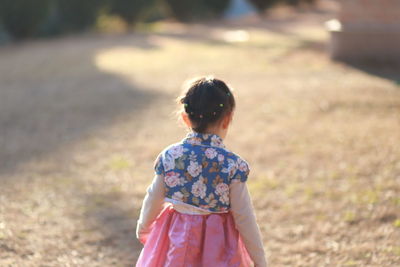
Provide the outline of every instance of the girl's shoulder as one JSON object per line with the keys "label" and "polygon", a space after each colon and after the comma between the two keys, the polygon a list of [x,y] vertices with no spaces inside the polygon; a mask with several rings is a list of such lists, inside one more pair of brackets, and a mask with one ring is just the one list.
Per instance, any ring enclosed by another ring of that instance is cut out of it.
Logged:
{"label": "girl's shoulder", "polygon": [[228,166],[228,169],[231,169],[231,180],[235,180],[236,179],[241,181],[244,182],[246,181],[248,177],[250,172],[250,168],[249,164],[243,157],[236,153],[226,149],[224,149],[226,152],[227,157],[225,162]]}
{"label": "girl's shoulder", "polygon": [[182,156],[186,153],[189,152],[190,149],[184,146],[185,145],[181,142],[177,142],[172,144],[171,144],[166,147],[158,154],[157,158],[165,158],[167,157],[178,158]]}

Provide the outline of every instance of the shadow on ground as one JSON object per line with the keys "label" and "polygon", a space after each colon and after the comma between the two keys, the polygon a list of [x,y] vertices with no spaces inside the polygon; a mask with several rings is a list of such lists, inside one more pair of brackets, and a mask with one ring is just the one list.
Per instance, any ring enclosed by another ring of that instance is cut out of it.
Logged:
{"label": "shadow on ground", "polygon": [[[136,49],[158,49],[144,35],[136,34],[134,37],[130,35],[111,37],[73,37],[39,41],[0,48],[0,180],[15,184],[18,180],[21,169],[26,163],[62,154],[72,146],[88,136],[108,127],[126,114],[132,114],[136,118],[140,117],[144,108],[166,95],[152,89],[137,85],[132,81],[134,77],[126,78],[101,71],[95,64],[96,53],[102,50],[120,46],[130,46]],[[135,223],[138,210],[121,192],[100,195],[87,193],[79,185],[83,178],[77,173],[73,178],[76,185],[72,197],[81,199],[85,209],[94,205],[99,198],[105,203],[85,212],[83,217],[78,213],[63,220],[70,220],[72,224],[79,225],[81,220],[86,224],[91,225],[102,237],[86,244],[96,249],[110,248],[109,257],[113,259],[116,265],[131,266],[140,249],[140,245],[135,238]],[[26,202],[33,202],[28,187],[21,183],[17,186],[26,191]],[[59,194],[55,201],[67,201],[71,193]],[[61,162],[56,166],[62,169],[65,164]],[[28,229],[34,222],[28,222],[25,226]],[[40,176],[37,183],[41,183],[42,178]],[[68,244],[72,240],[62,240]],[[126,211],[119,207],[127,207]],[[28,237],[30,241],[36,237]],[[78,208],[71,206],[71,210]],[[47,177],[44,173],[43,180]]]}
{"label": "shadow on ground", "polygon": [[7,47],[0,50],[1,61],[0,66],[0,174],[3,179],[22,164],[32,159],[39,158],[60,150],[93,132],[106,126],[122,114],[129,112],[139,112],[145,105],[161,96],[149,88],[141,88],[119,77],[101,71],[95,66],[94,57],[99,50],[121,45],[134,47],[142,49],[157,49],[152,44],[147,42],[145,36],[134,37],[121,36],[119,37],[91,38],[81,39],[74,38],[49,41],[42,41],[31,44],[22,44],[15,47]]}
{"label": "shadow on ground", "polygon": [[400,63],[392,62],[343,62],[352,67],[360,70],[371,75],[377,76],[394,82],[395,83],[400,87]]}

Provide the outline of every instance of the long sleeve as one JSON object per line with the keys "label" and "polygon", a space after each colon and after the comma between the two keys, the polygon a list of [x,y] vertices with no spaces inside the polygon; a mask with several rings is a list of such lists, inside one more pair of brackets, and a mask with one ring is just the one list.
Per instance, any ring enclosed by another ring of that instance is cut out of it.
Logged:
{"label": "long sleeve", "polygon": [[267,263],[265,255],[260,231],[258,226],[256,220],[252,203],[248,189],[246,183],[237,180],[232,182],[230,186],[230,194],[231,208],[232,214],[234,218],[236,226],[246,247],[246,248],[255,264],[255,267],[266,267]]}
{"label": "long sleeve", "polygon": [[165,187],[164,186],[163,175],[155,175],[155,176],[151,184],[147,189],[147,192],[143,202],[138,221],[137,220],[136,236],[140,241],[140,242],[144,244],[147,238],[146,237],[151,231],[151,225],[155,220],[162,210],[164,202]]}

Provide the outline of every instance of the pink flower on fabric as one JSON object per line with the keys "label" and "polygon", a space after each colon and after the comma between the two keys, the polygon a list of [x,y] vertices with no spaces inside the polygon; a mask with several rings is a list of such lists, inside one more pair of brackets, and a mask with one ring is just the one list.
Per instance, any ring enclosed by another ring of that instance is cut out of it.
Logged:
{"label": "pink flower on fabric", "polygon": [[227,168],[223,168],[222,171],[222,172],[227,173],[232,176],[236,171],[238,166],[237,167],[237,162],[232,159],[228,158],[227,160],[228,162],[228,166]]}
{"label": "pink flower on fabric", "polygon": [[174,187],[178,185],[182,185],[183,183],[183,178],[180,177],[179,173],[171,171],[172,172],[167,172],[164,179],[167,186],[170,187]]}
{"label": "pink flower on fabric", "polygon": [[223,194],[219,197],[220,202],[224,204],[229,204],[229,195],[227,192]]}
{"label": "pink flower on fabric", "polygon": [[245,161],[244,161],[240,158],[238,158],[238,169],[243,172],[247,172],[248,170],[248,166]]}
{"label": "pink flower on fabric", "polygon": [[225,183],[221,183],[217,184],[215,191],[217,195],[222,195],[229,191],[229,186]]}
{"label": "pink flower on fabric", "polygon": [[201,145],[201,143],[202,139],[198,137],[193,137],[195,138],[191,138],[187,140],[188,143],[192,145]]}
{"label": "pink flower on fabric", "polygon": [[196,177],[200,174],[202,170],[202,166],[200,165],[195,161],[190,161],[190,165],[188,166],[187,170],[192,177]]}
{"label": "pink flower on fabric", "polygon": [[167,171],[171,170],[175,168],[175,161],[171,156],[167,155],[164,160],[163,163],[164,163],[164,167],[165,171]]}
{"label": "pink flower on fabric", "polygon": [[222,141],[222,139],[215,135],[214,134],[211,138],[211,146],[223,147],[221,146],[223,146]]}
{"label": "pink flower on fabric", "polygon": [[180,192],[175,192],[172,197],[172,199],[179,200],[177,201],[181,201],[183,200],[183,196],[185,196]]}
{"label": "pink flower on fabric", "polygon": [[218,160],[219,162],[223,162],[225,157],[223,156],[225,155],[219,154],[218,156]]}
{"label": "pink flower on fabric", "polygon": [[218,154],[216,150],[212,148],[208,148],[205,150],[205,154],[208,159],[212,159],[216,157]]}
{"label": "pink flower on fabric", "polygon": [[184,150],[183,146],[179,145],[177,145],[172,147],[168,150],[168,154],[171,155],[172,158],[176,159],[182,156],[184,151]]}
{"label": "pink flower on fabric", "polygon": [[196,197],[205,198],[206,194],[206,184],[205,186],[202,176],[199,180],[192,185],[191,193]]}
{"label": "pink flower on fabric", "polygon": [[209,138],[210,134],[202,134],[202,138],[205,140],[207,140]]}

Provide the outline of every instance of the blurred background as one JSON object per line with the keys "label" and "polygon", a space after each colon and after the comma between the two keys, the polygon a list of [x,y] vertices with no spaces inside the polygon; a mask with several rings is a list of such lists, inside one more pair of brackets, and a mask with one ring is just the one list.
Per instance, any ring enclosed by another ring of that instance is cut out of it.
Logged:
{"label": "blurred background", "polygon": [[175,101],[184,80],[195,76],[211,74],[229,83],[234,89],[238,105],[226,144],[251,164],[251,176],[248,182],[271,266],[400,266],[400,0],[99,0],[0,0],[0,266],[133,266],[142,247],[135,238],[135,226],[145,189],[152,180],[154,158],[164,147],[183,138],[187,132],[175,115]]}

